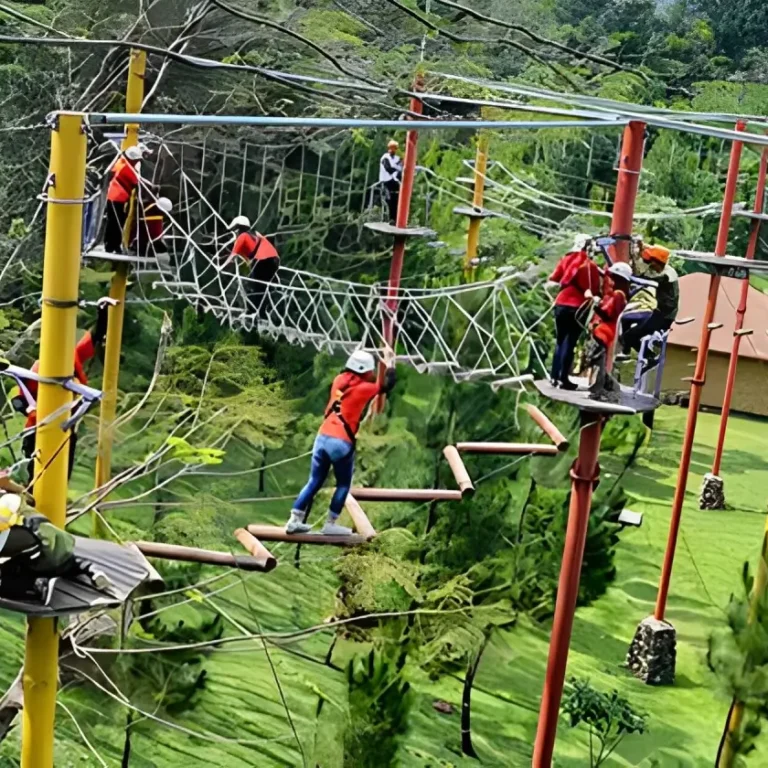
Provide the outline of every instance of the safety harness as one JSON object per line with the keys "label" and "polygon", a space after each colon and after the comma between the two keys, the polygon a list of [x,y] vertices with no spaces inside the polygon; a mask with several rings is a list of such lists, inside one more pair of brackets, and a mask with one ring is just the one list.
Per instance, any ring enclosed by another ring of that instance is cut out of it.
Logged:
{"label": "safety harness", "polygon": [[356,436],[349,424],[342,414],[342,402],[345,395],[350,390],[351,381],[335,391],[333,400],[329,406],[325,413],[325,419],[327,419],[332,415],[336,415],[343,427],[353,446],[356,446]]}

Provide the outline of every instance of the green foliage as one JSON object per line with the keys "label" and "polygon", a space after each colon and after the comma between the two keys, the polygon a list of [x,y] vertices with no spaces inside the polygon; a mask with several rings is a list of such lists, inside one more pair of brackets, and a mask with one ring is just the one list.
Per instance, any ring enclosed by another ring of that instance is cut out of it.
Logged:
{"label": "green foliage", "polygon": [[413,696],[409,684],[403,675],[403,658],[396,649],[388,653],[372,650],[365,656],[355,658],[348,664],[347,675],[349,690],[349,720],[344,736],[344,766],[351,768],[377,768],[396,764],[396,756],[399,743],[408,728],[408,714],[412,705]]}
{"label": "green foliage", "polygon": [[166,444],[172,447],[171,457],[179,460],[186,464],[201,464],[206,465],[217,464],[221,464],[226,453],[225,451],[219,449],[209,448],[200,448],[194,447],[188,443],[185,439],[177,437],[170,437],[166,440]]}
{"label": "green foliage", "polygon": [[[646,716],[635,711],[630,702],[615,690],[610,694],[603,693],[594,688],[588,680],[571,678],[566,687],[562,702],[562,711],[568,718],[570,727],[576,727],[581,724],[588,725],[590,741],[590,765],[596,768],[606,762],[624,737],[633,734],[643,734],[646,730]],[[597,739],[599,750],[595,753],[593,747],[593,739]]]}

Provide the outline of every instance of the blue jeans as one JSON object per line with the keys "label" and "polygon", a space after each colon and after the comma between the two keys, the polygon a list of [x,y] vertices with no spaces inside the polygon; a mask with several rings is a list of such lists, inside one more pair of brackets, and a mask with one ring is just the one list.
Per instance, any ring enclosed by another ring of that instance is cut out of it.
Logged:
{"label": "blue jeans", "polygon": [[315,496],[322,487],[332,466],[336,481],[336,488],[329,507],[331,513],[335,518],[340,515],[351,486],[354,468],[355,447],[349,442],[341,439],[319,434],[314,443],[310,472],[310,478],[293,505],[293,510],[304,512],[307,519]]}
{"label": "blue jeans", "polygon": [[556,330],[556,343],[551,372],[553,382],[567,383],[569,375],[573,366],[575,350],[583,330],[580,320],[580,308],[557,305],[554,311]]}

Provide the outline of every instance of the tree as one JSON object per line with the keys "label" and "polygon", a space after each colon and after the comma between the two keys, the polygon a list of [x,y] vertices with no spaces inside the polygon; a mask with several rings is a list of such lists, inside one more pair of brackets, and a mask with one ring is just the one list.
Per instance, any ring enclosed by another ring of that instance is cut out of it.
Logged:
{"label": "tree", "polygon": [[[610,694],[603,693],[594,688],[588,680],[572,678],[566,687],[562,703],[562,711],[569,719],[569,725],[574,728],[583,723],[589,727],[590,765],[595,768],[605,763],[626,735],[646,733],[646,716],[635,711],[629,701],[623,697],[615,690]],[[595,755],[594,746],[595,739],[599,745],[599,751]]]}

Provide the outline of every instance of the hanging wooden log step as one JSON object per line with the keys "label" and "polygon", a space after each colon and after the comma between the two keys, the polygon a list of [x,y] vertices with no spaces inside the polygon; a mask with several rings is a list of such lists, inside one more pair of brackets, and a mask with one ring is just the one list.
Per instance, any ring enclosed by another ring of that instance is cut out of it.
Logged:
{"label": "hanging wooden log step", "polygon": [[270,555],[266,558],[243,555],[234,555],[229,553],[161,543],[137,541],[136,546],[146,557],[187,562],[196,562],[213,565],[235,568],[247,571],[258,571],[267,572],[273,570],[277,564],[276,559]]}
{"label": "hanging wooden log step", "polygon": [[461,501],[462,497],[461,491],[457,491],[437,489],[398,489],[376,488],[353,488],[351,492],[356,500],[362,500],[388,502],[399,502]]}
{"label": "hanging wooden log step", "polygon": [[265,570],[272,570],[277,564],[277,560],[263,545],[260,541],[251,534],[245,528],[239,528],[234,531],[234,535],[247,552],[254,558],[262,562],[265,566]]}
{"label": "hanging wooden log step", "polygon": [[356,532],[368,539],[375,537],[376,533],[374,528],[363,509],[351,493],[349,493],[346,498],[345,507],[353,522]]}
{"label": "hanging wooden log step", "polygon": [[272,541],[288,543],[334,546],[357,546],[366,542],[367,538],[362,535],[354,533],[349,535],[326,535],[318,533],[301,533],[287,534],[283,526],[252,524],[247,527],[248,532],[263,541]]}
{"label": "hanging wooden log step", "polygon": [[522,455],[526,454],[539,455],[557,455],[559,452],[557,446],[547,444],[525,443],[481,442],[466,442],[456,444],[459,452],[467,453],[490,454],[513,454]]}
{"label": "hanging wooden log step", "polygon": [[569,447],[569,441],[559,430],[553,422],[538,408],[531,404],[526,404],[526,410],[533,420],[552,441],[560,452],[567,451]]}
{"label": "hanging wooden log step", "polygon": [[445,446],[443,453],[450,467],[455,479],[461,493],[462,497],[469,497],[475,494],[475,488],[456,447],[454,446]]}

